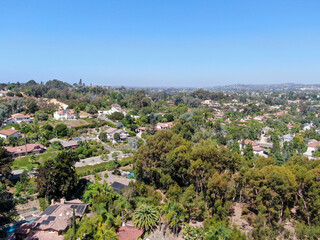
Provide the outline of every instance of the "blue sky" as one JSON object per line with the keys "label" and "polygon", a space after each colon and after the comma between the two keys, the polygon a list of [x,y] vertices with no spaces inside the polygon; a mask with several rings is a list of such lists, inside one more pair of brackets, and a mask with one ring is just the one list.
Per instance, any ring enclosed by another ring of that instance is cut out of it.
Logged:
{"label": "blue sky", "polygon": [[37,82],[58,79],[72,83],[78,82],[81,77],[86,84],[121,86],[147,86],[202,87],[233,84],[293,83],[320,83],[320,1],[270,0],[208,1],[168,0],[112,0],[76,1],[11,0],[0,2],[0,82],[24,82],[34,78]]}

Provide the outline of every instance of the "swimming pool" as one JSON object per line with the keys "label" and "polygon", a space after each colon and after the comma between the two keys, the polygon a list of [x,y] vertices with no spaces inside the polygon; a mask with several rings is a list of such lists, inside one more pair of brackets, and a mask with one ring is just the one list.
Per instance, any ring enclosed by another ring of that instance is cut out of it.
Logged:
{"label": "swimming pool", "polygon": [[7,234],[11,234],[12,233],[20,226],[25,223],[31,223],[37,220],[39,218],[37,217],[29,220],[25,220],[19,221],[17,222],[3,227],[3,229]]}

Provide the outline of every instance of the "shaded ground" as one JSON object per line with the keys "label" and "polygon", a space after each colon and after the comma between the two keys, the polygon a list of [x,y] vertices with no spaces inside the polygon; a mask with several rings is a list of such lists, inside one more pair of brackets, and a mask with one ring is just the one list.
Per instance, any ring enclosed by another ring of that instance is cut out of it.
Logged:
{"label": "shaded ground", "polygon": [[145,239],[154,240],[182,240],[183,238],[183,234],[181,231],[177,236],[175,233],[175,235],[168,229],[166,229],[164,233],[163,228],[164,227],[163,224],[161,229],[160,231],[159,227]]}
{"label": "shaded ground", "polygon": [[237,203],[233,206],[234,210],[234,214],[231,218],[231,223],[236,226],[238,226],[239,229],[247,234],[248,233],[252,232],[253,228],[253,227],[249,225],[249,224],[246,220],[242,218],[242,208],[243,204],[239,203]]}

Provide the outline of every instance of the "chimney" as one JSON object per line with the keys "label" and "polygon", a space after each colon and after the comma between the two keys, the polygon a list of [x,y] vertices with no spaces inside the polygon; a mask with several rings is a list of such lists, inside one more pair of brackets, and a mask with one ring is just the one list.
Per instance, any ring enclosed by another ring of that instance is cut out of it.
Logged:
{"label": "chimney", "polygon": [[55,200],[53,199],[51,199],[51,205],[54,205],[55,204]]}
{"label": "chimney", "polygon": [[64,197],[60,199],[60,203],[63,204],[65,204],[66,199]]}

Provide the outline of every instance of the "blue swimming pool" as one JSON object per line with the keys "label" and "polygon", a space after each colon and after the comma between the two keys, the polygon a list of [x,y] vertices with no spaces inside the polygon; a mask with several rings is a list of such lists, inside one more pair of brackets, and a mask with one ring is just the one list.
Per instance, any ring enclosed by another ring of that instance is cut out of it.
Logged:
{"label": "blue swimming pool", "polygon": [[16,229],[24,223],[28,223],[27,222],[31,223],[38,219],[38,217],[30,220],[25,220],[19,221],[15,223],[8,225],[2,228],[4,229],[7,234],[13,233]]}

